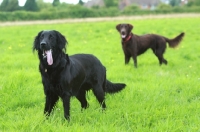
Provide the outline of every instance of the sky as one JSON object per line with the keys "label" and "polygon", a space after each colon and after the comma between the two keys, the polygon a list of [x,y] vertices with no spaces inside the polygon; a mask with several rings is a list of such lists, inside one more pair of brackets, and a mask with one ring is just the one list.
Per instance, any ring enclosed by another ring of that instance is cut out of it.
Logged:
{"label": "sky", "polygon": [[[61,3],[64,2],[72,4],[76,4],[80,1],[78,0],[60,0]],[[27,0],[17,0],[19,1],[19,5],[21,6],[25,6],[24,5],[26,1]],[[44,2],[48,2],[52,3],[54,1],[52,0],[43,0]],[[81,0],[84,2],[90,1],[88,0]],[[4,0],[0,0],[0,4],[2,1]]]}

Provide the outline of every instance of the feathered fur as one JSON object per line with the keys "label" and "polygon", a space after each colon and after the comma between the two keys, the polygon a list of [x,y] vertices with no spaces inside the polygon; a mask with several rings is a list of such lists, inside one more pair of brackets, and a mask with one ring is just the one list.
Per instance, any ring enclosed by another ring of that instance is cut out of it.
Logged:
{"label": "feathered fur", "polygon": [[[102,107],[102,108],[106,108],[105,99],[105,92],[112,93],[118,92],[123,89],[126,85],[122,83],[118,83],[114,84],[106,79],[106,69],[98,59],[94,56],[90,54],[76,54],[69,57],[65,52],[65,48],[67,41],[65,37],[59,32],[54,30],[44,31],[39,32],[34,41],[33,50],[37,50],[39,59],[40,60],[39,69],[41,74],[44,91],[46,98],[45,106],[44,111],[45,115],[49,116],[60,96],[63,102],[64,114],[65,118],[69,120],[70,116],[70,100],[71,96],[75,96],[80,102],[82,108],[86,108],[89,106],[86,97],[86,91],[91,89]],[[52,65],[47,62],[48,55],[45,55],[46,50],[52,52],[53,63]]]}

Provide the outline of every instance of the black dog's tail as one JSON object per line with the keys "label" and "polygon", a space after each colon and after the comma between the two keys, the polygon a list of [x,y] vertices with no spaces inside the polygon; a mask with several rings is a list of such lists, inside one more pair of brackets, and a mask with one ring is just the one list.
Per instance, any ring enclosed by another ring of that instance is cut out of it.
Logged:
{"label": "black dog's tail", "polygon": [[174,48],[179,45],[179,44],[184,36],[184,32],[182,32],[182,33],[178,35],[178,36],[173,39],[170,39],[166,38],[164,39],[168,42],[169,46],[169,47]]}
{"label": "black dog's tail", "polygon": [[106,83],[106,91],[105,92],[112,94],[113,94],[120,91],[125,88],[126,84],[122,83],[113,83],[107,80]]}

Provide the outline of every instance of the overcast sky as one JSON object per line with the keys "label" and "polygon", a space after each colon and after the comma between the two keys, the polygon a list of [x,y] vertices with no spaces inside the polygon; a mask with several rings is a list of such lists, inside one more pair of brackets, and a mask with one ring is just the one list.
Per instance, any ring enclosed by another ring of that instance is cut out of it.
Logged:
{"label": "overcast sky", "polygon": [[[60,0],[60,2],[64,2],[72,4],[76,4],[80,1],[78,0]],[[19,1],[19,5],[21,6],[25,6],[24,5],[26,1],[27,0],[17,0]],[[51,2],[52,4],[53,0],[42,0],[45,2]],[[88,0],[81,0],[84,2],[90,1]],[[0,0],[0,4],[2,1],[4,0]]]}

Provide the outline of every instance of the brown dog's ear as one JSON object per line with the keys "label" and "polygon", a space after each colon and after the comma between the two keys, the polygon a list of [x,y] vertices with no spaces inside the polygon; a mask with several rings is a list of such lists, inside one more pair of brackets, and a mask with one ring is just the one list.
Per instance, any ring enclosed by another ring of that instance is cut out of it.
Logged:
{"label": "brown dog's ear", "polygon": [[39,41],[40,37],[40,36],[43,31],[40,31],[37,36],[36,35],[34,42],[32,50],[33,48],[33,52],[36,50],[38,50],[40,46],[40,41],[39,43],[40,39]]}
{"label": "brown dog's ear", "polygon": [[133,25],[129,24],[127,24],[128,26],[128,31],[130,34],[133,28]]}
{"label": "brown dog's ear", "polygon": [[128,24],[130,31],[133,29],[133,25],[129,24]]}
{"label": "brown dog's ear", "polygon": [[116,25],[116,28],[119,32],[120,30],[121,24],[117,24],[119,25]]}

